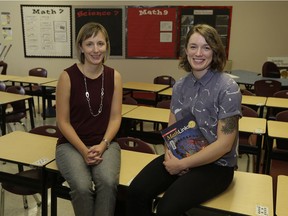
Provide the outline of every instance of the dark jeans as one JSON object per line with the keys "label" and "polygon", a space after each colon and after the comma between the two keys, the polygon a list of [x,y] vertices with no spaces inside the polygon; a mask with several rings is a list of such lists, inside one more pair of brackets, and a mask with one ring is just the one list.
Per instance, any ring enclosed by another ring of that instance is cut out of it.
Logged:
{"label": "dark jeans", "polygon": [[224,167],[213,164],[210,164],[192,169],[183,176],[171,175],[168,173],[163,165],[164,155],[161,155],[154,160],[149,164],[137,175],[128,188],[128,194],[126,210],[126,216],[152,216],[152,201],[158,195],[164,192],[166,192],[160,200],[157,206],[157,216],[179,216],[183,214],[192,207],[196,207],[203,202],[212,198],[224,191],[229,186],[233,179],[234,173],[234,167]]}

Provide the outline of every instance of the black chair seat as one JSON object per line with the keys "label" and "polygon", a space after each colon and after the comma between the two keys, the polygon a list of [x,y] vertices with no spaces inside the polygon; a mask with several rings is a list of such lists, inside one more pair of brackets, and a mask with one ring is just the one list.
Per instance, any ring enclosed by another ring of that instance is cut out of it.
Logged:
{"label": "black chair seat", "polygon": [[18,122],[20,118],[21,119],[26,117],[26,114],[24,113],[16,113],[12,114],[12,112],[10,116],[9,113],[6,117],[6,123]]}
{"label": "black chair seat", "polygon": [[[2,188],[12,193],[20,195],[32,195],[39,192],[39,191],[29,188],[13,184],[10,184],[9,182],[6,182],[2,183]],[[29,178],[34,179],[36,180],[41,178],[40,171],[35,169],[33,169],[31,170],[23,171],[16,174],[14,175],[17,175]]]}

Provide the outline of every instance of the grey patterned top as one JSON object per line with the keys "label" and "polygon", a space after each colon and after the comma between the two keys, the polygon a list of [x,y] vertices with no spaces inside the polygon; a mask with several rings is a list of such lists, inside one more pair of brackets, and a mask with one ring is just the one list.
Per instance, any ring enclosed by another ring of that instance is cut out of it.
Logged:
{"label": "grey patterned top", "polygon": [[[207,140],[210,143],[214,142],[217,138],[217,126],[218,120],[237,115],[242,116],[241,111],[241,102],[242,96],[238,85],[231,77],[224,73],[210,70],[198,81],[191,72],[185,77],[176,82],[173,88],[173,91],[171,105],[171,112],[175,114],[176,120],[180,120],[189,113],[193,115],[200,129]],[[222,166],[237,167],[238,136],[235,140],[232,150],[214,163]]]}

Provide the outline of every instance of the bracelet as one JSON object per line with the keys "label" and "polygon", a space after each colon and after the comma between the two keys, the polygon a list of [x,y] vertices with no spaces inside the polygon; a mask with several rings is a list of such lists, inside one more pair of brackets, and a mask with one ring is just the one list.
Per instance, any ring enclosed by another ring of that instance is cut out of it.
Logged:
{"label": "bracelet", "polygon": [[109,148],[110,144],[110,143],[107,139],[103,138],[102,141],[106,143],[106,148]]}

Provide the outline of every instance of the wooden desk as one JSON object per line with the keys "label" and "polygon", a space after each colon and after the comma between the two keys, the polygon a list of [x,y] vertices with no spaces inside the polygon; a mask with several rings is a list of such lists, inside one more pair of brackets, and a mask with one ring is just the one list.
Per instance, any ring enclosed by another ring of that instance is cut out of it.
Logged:
{"label": "wooden desk", "polygon": [[[148,154],[144,153],[137,152],[124,150],[121,150],[121,165],[120,172],[119,185],[122,186],[129,186],[134,177],[151,161],[159,155]],[[51,189],[51,214],[52,216],[56,216],[57,214],[57,199],[59,191],[61,188],[65,190],[65,188],[61,186],[60,187],[56,185],[53,185]],[[55,161],[52,161],[54,162],[47,164],[46,169],[50,172],[57,174],[53,177],[58,177],[56,176],[60,174],[59,172]],[[70,192],[68,191],[66,187],[66,192]],[[63,196],[59,196],[63,198],[65,197]],[[66,195],[69,196],[69,194]]]}
{"label": "wooden desk", "polygon": [[168,109],[152,107],[142,106],[138,106],[137,108],[123,115],[123,118],[127,118],[131,119],[140,120],[151,122],[168,123],[169,119],[170,110]]}
{"label": "wooden desk", "polygon": [[2,126],[1,124],[2,135],[5,135],[6,133],[6,111],[3,107],[8,104],[14,102],[25,100],[28,100],[29,107],[29,112],[30,118],[31,128],[34,128],[35,127],[34,122],[33,109],[32,111],[33,98],[32,96],[16,94],[5,92],[1,92],[0,90],[0,106],[2,106],[2,114],[1,112]]}
{"label": "wooden desk", "polygon": [[156,84],[143,82],[127,82],[123,84],[123,89],[131,90],[148,91],[152,92],[157,93],[169,87],[169,85]]}
{"label": "wooden desk", "polygon": [[[55,78],[42,77],[32,76],[24,76],[22,77],[18,77],[14,79],[10,79],[10,81],[14,84],[15,82],[20,83],[21,86],[23,86],[23,84],[28,84],[30,91],[32,91],[32,87],[33,83],[35,85],[43,86],[42,85],[50,82],[57,81],[57,79]],[[42,103],[43,101],[43,97],[44,93],[42,91]],[[45,120],[46,115],[44,115],[43,119]],[[46,96],[46,91],[45,94]],[[45,90],[45,87],[44,88]],[[45,102],[44,103],[45,105]],[[46,113],[46,110],[45,111]]]}
{"label": "wooden desk", "polygon": [[279,175],[277,178],[277,185],[276,202],[276,215],[279,216],[287,216],[288,210],[288,204],[287,206],[288,198],[288,176],[283,175]]}
{"label": "wooden desk", "polygon": [[[128,119],[129,120],[137,120],[156,123],[168,123],[169,119],[170,110],[168,109],[152,107],[142,106],[138,106],[138,107],[123,115],[122,117],[124,121],[123,122]],[[130,136],[139,138],[143,140],[152,144],[163,144],[163,139],[160,133],[156,133],[152,131],[147,131],[127,130],[124,125],[122,125],[123,130],[121,130],[122,137],[123,136]]]}
{"label": "wooden desk", "polygon": [[[272,181],[272,177],[267,175],[258,174],[235,171],[235,176],[233,182],[225,192],[209,201],[202,204],[203,207],[216,209],[220,209],[224,211],[234,212],[251,215],[255,215],[257,205],[263,206],[268,208],[269,215],[273,215],[273,204]],[[119,185],[124,186],[129,186],[134,177],[144,168],[143,167],[159,155],[157,155],[121,150],[121,164]],[[52,187],[51,194],[51,215],[57,215],[57,194],[55,194],[54,187]],[[45,167],[51,172],[59,172],[56,165],[55,161]]]}
{"label": "wooden desk", "polygon": [[[284,122],[271,120],[268,120],[267,123],[267,132],[268,130],[267,137],[267,143],[264,159],[264,164],[263,166],[266,174],[270,174],[271,156],[273,148],[273,139],[278,138],[288,139],[288,122]],[[283,152],[282,155],[284,155]],[[285,157],[287,156],[282,156]]]}
{"label": "wooden desk", "polygon": [[133,110],[139,106],[137,105],[132,105],[126,104],[122,104],[122,116],[127,113]]}
{"label": "wooden desk", "polygon": [[202,206],[215,209],[219,209],[231,212],[239,213],[249,215],[261,215],[256,213],[257,206],[261,206],[267,209],[268,214],[266,215],[272,216],[274,211],[273,210],[273,194],[272,177],[268,175],[251,173],[245,172],[235,171],[234,179],[228,189],[218,196],[209,201],[200,205]]}
{"label": "wooden desk", "polygon": [[288,109],[288,99],[286,98],[269,97],[268,97],[266,102],[266,106],[269,107],[285,108]]}
{"label": "wooden desk", "polygon": [[[119,184],[125,186],[129,186],[134,177],[151,161],[160,155],[152,154],[150,154],[132,151],[125,150],[121,149],[121,166],[120,171]],[[59,172],[55,161],[51,162],[52,163],[47,164],[46,169],[53,172]]]}
{"label": "wooden desk", "polygon": [[0,174],[0,182],[10,182],[24,186],[34,188],[41,191],[42,201],[42,215],[45,216],[47,215],[47,194],[46,173],[44,168],[46,164],[54,160],[55,158],[56,138],[45,136],[38,135],[30,133],[19,131],[16,131],[0,137],[0,159],[9,162],[22,165],[29,166],[31,165],[38,168],[42,170],[42,179],[39,183],[28,178],[20,178],[13,173],[9,173],[1,171]]}
{"label": "wooden desk", "polygon": [[160,95],[167,96],[172,96],[172,94],[173,88],[171,87],[169,88],[168,88],[159,92],[158,94]]}
{"label": "wooden desk", "polygon": [[[134,91],[151,92],[155,94],[155,101],[152,101],[154,106],[156,106],[158,101],[158,96],[159,92],[165,89],[169,88],[169,85],[158,84],[142,82],[127,82],[123,84],[123,89],[126,90],[130,91],[133,98],[133,93]],[[142,103],[147,103],[147,100],[143,99],[144,100],[140,102]],[[151,101],[150,102],[151,104]]]}
{"label": "wooden desk", "polygon": [[251,106],[251,105],[254,106],[258,107],[260,112],[259,115],[261,117],[263,117],[264,106],[265,106],[267,98],[262,96],[242,95],[242,100],[241,104]]}
{"label": "wooden desk", "polygon": [[255,134],[264,135],[266,132],[266,119],[262,118],[258,118],[250,117],[243,116],[239,121],[239,131],[243,132],[247,132]]}
{"label": "wooden desk", "polygon": [[19,76],[9,75],[1,75],[0,73],[0,81],[8,81],[19,78]]}
{"label": "wooden desk", "polygon": [[34,84],[40,85],[50,82],[58,80],[55,78],[42,77],[32,76],[17,76],[17,77],[9,79],[10,80],[8,81],[21,83]]}

